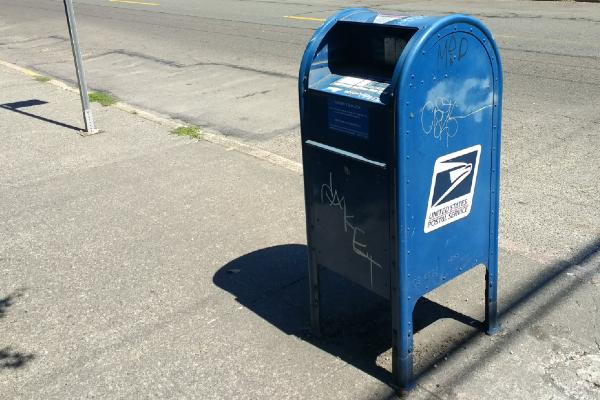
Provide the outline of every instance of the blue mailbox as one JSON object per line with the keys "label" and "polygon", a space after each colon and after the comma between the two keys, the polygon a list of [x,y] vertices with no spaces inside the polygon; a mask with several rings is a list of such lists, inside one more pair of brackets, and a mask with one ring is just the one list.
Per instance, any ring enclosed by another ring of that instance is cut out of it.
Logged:
{"label": "blue mailbox", "polygon": [[319,268],[328,268],[390,300],[393,325],[393,377],[400,388],[408,390],[412,386],[413,309],[420,297],[479,264],[486,266],[485,328],[490,335],[497,330],[497,250],[502,72],[498,50],[488,29],[476,19],[463,15],[440,17],[385,15],[365,9],[346,9],[332,16],[315,33],[304,52],[299,75],[300,110],[309,259],[311,327],[320,332],[319,307],[320,303]]}

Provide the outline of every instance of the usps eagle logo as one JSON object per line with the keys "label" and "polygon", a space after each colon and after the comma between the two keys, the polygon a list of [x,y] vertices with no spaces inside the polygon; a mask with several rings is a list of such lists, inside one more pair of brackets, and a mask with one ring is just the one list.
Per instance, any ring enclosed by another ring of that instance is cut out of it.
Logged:
{"label": "usps eagle logo", "polygon": [[471,210],[481,150],[481,146],[477,145],[439,157],[434,164],[429,198],[424,228],[424,232],[428,233],[468,216]]}

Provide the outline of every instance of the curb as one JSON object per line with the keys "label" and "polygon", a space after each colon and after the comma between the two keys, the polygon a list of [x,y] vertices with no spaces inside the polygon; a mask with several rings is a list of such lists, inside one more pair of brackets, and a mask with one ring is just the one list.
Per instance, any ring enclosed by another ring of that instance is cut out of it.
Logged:
{"label": "curb", "polygon": [[[229,151],[233,150],[256,158],[287,169],[301,175],[303,172],[302,164],[279,155],[218,133],[215,133],[202,131],[201,139],[224,147]],[[111,106],[121,110],[172,129],[188,125],[183,121],[179,120],[142,109],[122,101],[119,101]],[[30,69],[22,67],[12,63],[0,60],[0,65],[16,71],[33,78],[36,78],[45,76]],[[52,77],[47,83],[72,93],[79,95],[78,89],[62,81]]]}

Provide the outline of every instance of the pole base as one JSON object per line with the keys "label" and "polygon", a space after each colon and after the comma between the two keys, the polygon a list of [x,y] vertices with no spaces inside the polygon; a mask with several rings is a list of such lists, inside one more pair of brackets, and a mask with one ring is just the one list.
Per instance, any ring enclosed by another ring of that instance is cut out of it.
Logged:
{"label": "pole base", "polygon": [[82,136],[90,136],[101,133],[104,131],[96,128],[88,131],[84,130],[79,131],[79,134]]}

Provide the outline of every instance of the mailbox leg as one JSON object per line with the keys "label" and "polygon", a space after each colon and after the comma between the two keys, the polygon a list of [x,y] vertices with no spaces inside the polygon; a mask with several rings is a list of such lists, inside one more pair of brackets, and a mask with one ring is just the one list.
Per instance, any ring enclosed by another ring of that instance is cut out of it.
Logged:
{"label": "mailbox leg", "polygon": [[309,250],[309,287],[310,309],[311,330],[314,335],[319,336],[321,335],[320,310],[320,285],[319,268],[312,250]]}
{"label": "mailbox leg", "polygon": [[412,328],[413,314],[413,306],[408,304],[403,307],[398,307],[401,310],[394,310],[395,306],[391,308],[395,311],[394,320],[392,358],[392,372],[394,380],[399,389],[400,393],[406,393],[414,387],[413,372],[413,332]]}
{"label": "mailbox leg", "polygon": [[485,312],[485,323],[486,333],[490,335],[496,334],[499,329],[497,314],[497,259],[490,260],[489,264],[486,268],[486,284],[485,295],[486,299]]}

